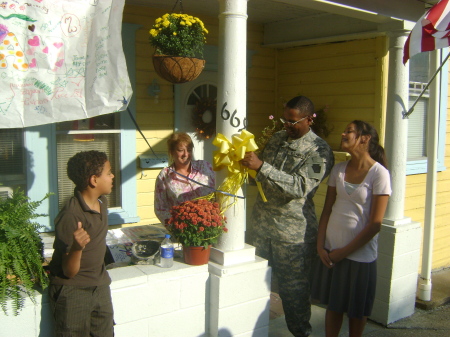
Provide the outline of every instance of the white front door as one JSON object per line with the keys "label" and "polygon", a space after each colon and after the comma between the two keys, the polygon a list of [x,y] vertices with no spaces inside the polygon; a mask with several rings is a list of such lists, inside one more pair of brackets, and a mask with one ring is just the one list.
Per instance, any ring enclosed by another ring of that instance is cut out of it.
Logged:
{"label": "white front door", "polygon": [[175,101],[178,103],[175,109],[175,130],[181,132],[185,132],[189,134],[193,140],[194,146],[193,159],[205,159],[212,164],[213,154],[215,147],[212,142],[216,135],[215,131],[216,127],[213,114],[217,114],[217,109],[214,110],[217,100],[217,72],[203,71],[196,80],[182,84],[176,85],[175,96]]}

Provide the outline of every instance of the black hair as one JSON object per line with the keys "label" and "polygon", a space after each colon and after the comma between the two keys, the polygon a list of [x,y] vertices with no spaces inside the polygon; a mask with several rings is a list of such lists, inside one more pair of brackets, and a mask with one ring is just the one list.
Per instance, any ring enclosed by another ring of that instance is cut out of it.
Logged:
{"label": "black hair", "polygon": [[89,180],[93,175],[100,176],[102,172],[105,163],[108,159],[106,153],[98,151],[93,150],[89,151],[83,151],[76,154],[68,160],[67,167],[67,174],[69,178],[73,181],[79,191],[85,191],[89,185]]}
{"label": "black hair", "polygon": [[356,133],[358,137],[362,135],[370,135],[370,140],[368,146],[368,151],[371,158],[378,162],[386,168],[387,168],[387,161],[384,149],[379,143],[379,137],[377,132],[375,128],[370,124],[366,122],[359,120],[355,120],[350,123],[355,124]]}
{"label": "black hair", "polygon": [[315,112],[315,110],[313,102],[308,98],[304,96],[296,96],[290,100],[286,103],[286,107],[292,109],[297,109],[302,113],[309,115],[307,116],[312,116]]}

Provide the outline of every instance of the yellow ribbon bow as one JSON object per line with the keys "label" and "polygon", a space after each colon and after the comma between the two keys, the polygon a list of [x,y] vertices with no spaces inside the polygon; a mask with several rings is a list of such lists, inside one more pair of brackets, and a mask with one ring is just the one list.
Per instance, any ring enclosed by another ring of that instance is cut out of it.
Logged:
{"label": "yellow ribbon bow", "polygon": [[[228,169],[228,176],[218,189],[234,195],[236,193],[247,177],[249,175],[255,178],[257,172],[253,170],[249,170],[241,165],[240,162],[244,157],[246,152],[252,152],[258,149],[254,139],[254,135],[246,130],[243,130],[240,135],[233,135],[231,143],[227,137],[219,133],[217,135],[213,142],[214,145],[218,147],[218,150],[214,151],[213,163],[213,167],[216,172],[225,167]],[[257,181],[257,187],[264,202],[267,202],[260,183]]]}

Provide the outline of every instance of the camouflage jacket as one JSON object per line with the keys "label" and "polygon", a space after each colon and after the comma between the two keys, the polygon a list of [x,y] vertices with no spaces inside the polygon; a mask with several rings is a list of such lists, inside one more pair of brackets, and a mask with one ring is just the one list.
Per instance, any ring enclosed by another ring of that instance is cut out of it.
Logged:
{"label": "camouflage jacket", "polygon": [[261,183],[265,195],[268,201],[264,203],[259,195],[254,206],[251,220],[253,230],[274,240],[292,243],[311,243],[316,241],[317,237],[318,222],[315,213],[313,197],[321,181],[328,176],[334,163],[334,155],[329,145],[312,131],[298,139],[288,142],[287,132],[283,130],[274,134],[260,155],[260,159],[264,161],[255,179]]}

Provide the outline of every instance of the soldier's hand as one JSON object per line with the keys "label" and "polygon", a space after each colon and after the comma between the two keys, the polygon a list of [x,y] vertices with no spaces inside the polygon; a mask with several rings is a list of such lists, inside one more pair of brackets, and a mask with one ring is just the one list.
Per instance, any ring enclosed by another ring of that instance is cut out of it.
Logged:
{"label": "soldier's hand", "polygon": [[246,152],[244,158],[240,161],[242,165],[249,168],[250,169],[258,171],[263,164],[263,163],[254,152]]}
{"label": "soldier's hand", "polygon": [[74,250],[83,250],[85,247],[90,241],[90,237],[89,235],[82,226],[82,222],[78,222],[78,227],[74,233],[73,236],[73,243],[71,249]]}

